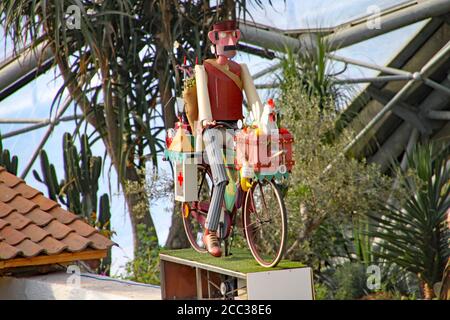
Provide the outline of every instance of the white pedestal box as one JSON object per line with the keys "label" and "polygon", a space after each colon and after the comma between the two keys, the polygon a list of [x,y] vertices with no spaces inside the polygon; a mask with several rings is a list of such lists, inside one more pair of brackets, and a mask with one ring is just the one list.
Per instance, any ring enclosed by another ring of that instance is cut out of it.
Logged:
{"label": "white pedestal box", "polygon": [[[308,267],[302,267],[290,269],[271,269],[248,272],[241,272],[203,262],[196,261],[191,257],[187,259],[175,256],[170,252],[160,253],[161,287],[161,293],[162,299],[219,299],[224,298],[224,293],[218,290],[222,291],[222,285],[229,284],[229,288],[225,285],[227,297],[237,300],[315,300],[312,269]],[[191,249],[180,249],[186,251]]]}
{"label": "white pedestal box", "polygon": [[308,267],[303,268],[291,269],[252,273],[248,273],[246,285],[247,289],[247,300],[314,300],[313,278],[312,269]]}

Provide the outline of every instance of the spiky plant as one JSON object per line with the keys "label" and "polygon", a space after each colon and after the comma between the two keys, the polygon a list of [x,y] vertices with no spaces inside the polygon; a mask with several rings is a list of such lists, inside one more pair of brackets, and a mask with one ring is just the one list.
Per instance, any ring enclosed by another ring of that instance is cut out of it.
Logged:
{"label": "spiky plant", "polygon": [[447,225],[446,214],[450,206],[450,166],[448,162],[448,150],[443,152],[439,150],[432,144],[423,144],[416,147],[408,159],[409,168],[415,172],[415,178],[405,178],[402,183],[409,196],[400,207],[389,205],[389,214],[382,217],[371,215],[375,224],[370,232],[372,236],[380,239],[379,248],[375,254],[380,257],[399,266],[405,270],[416,274],[422,284],[424,298],[430,299],[436,296],[432,286],[442,279],[443,271],[450,254],[449,243],[450,232]]}
{"label": "spiky plant", "polygon": [[332,60],[327,57],[332,50],[330,45],[321,35],[311,39],[312,47],[295,53],[286,48],[286,56],[282,59],[281,64],[283,70],[281,84],[281,89],[288,79],[295,77],[300,80],[304,92],[310,99],[315,101],[320,109],[327,107],[333,107],[336,112],[342,109],[343,105],[348,102],[354,92],[352,87],[346,86],[337,82],[336,76],[344,72],[346,68],[339,70],[337,66]]}
{"label": "spiky plant", "polygon": [[2,144],[1,134],[0,136],[0,166],[2,166],[9,172],[15,175],[17,175],[18,161],[18,157],[15,155],[11,156],[11,154],[9,150],[3,148],[3,142]]}

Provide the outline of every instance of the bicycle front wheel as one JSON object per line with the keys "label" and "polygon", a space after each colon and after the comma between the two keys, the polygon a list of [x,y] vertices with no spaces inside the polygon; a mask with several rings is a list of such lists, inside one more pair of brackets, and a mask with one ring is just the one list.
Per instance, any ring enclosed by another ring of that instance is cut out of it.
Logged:
{"label": "bicycle front wheel", "polygon": [[287,214],[284,202],[279,189],[275,183],[271,180],[263,180],[254,183],[252,187],[247,193],[245,198],[243,210],[245,235],[252,254],[259,264],[265,267],[274,267],[279,263],[283,256],[285,250],[287,238]]}

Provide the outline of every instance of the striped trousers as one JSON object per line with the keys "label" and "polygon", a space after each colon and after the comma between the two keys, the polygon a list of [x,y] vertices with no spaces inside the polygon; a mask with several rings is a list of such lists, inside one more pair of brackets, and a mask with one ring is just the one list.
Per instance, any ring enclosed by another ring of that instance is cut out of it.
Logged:
{"label": "striped trousers", "polygon": [[203,140],[205,147],[206,153],[211,170],[214,188],[205,225],[206,228],[212,231],[216,231],[218,228],[224,197],[225,189],[228,182],[228,179],[223,158],[223,142],[225,138],[225,131],[220,129],[206,129],[203,133]]}

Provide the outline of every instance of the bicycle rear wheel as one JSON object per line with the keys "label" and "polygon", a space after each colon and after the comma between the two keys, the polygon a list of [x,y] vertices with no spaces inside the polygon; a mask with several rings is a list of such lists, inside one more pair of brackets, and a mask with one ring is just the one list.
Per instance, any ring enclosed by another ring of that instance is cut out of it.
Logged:
{"label": "bicycle rear wheel", "polygon": [[184,228],[188,239],[193,249],[201,253],[205,253],[206,250],[202,240],[204,231],[204,227],[209,207],[213,187],[212,176],[209,168],[203,165],[199,165],[197,172],[198,196],[198,201],[194,202],[185,202],[182,206],[182,216]]}
{"label": "bicycle rear wheel", "polygon": [[273,181],[265,180],[254,183],[252,187],[247,193],[245,198],[243,211],[244,219],[244,230],[247,241],[252,254],[259,264],[265,267],[273,267],[277,265],[282,258],[285,250],[287,238],[287,212],[279,189]]}

